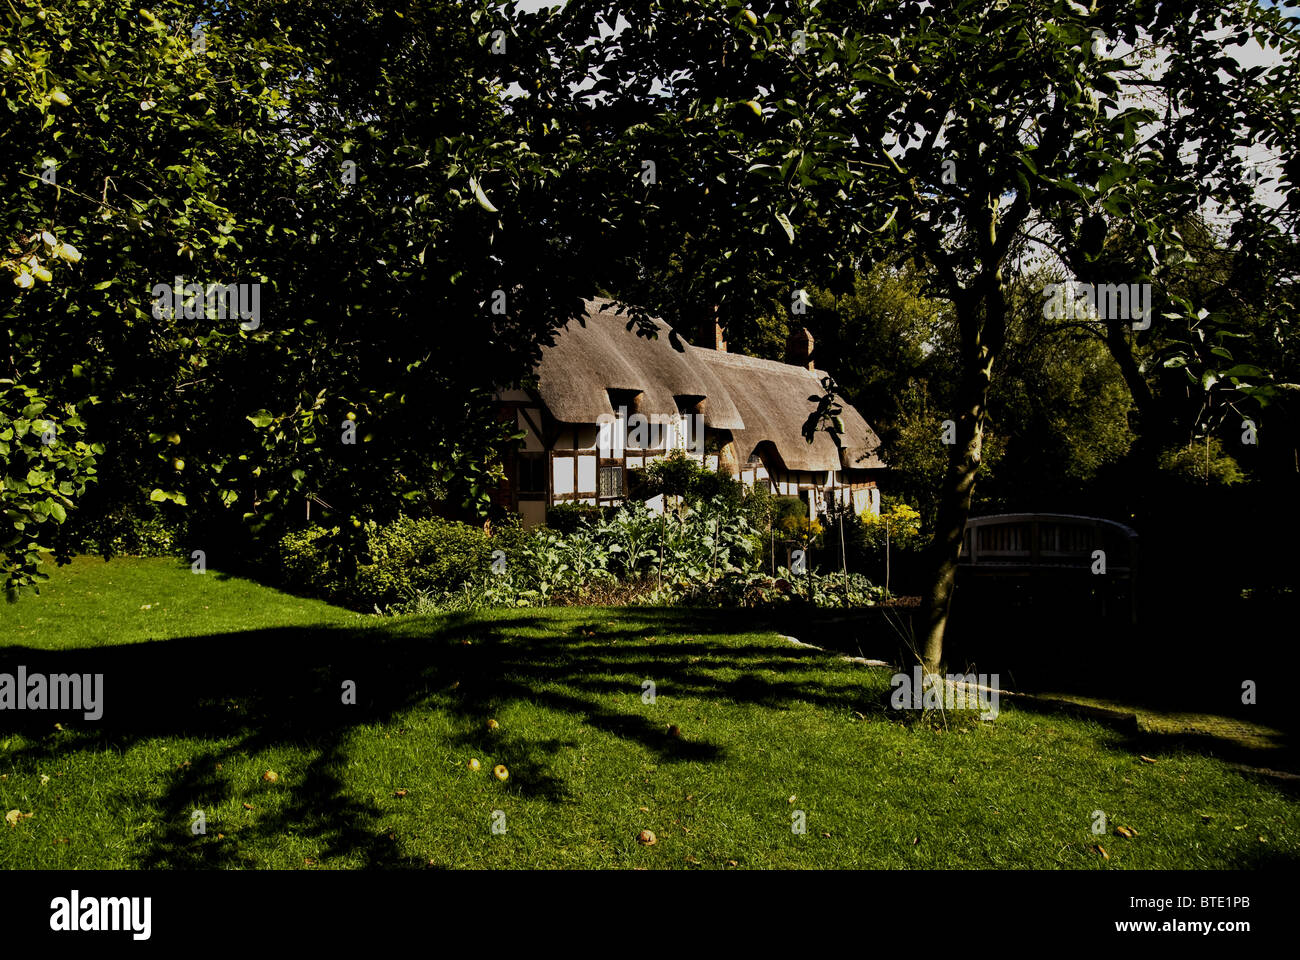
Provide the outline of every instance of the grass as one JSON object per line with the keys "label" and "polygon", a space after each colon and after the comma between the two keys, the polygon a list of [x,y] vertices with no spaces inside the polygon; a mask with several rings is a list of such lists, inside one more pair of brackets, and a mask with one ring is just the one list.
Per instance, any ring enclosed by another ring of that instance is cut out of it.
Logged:
{"label": "grass", "polygon": [[[0,610],[0,671],[104,673],[103,720],[0,711],[0,810],[32,815],[0,828],[1,868],[1029,868],[1252,868],[1295,863],[1300,847],[1294,796],[1279,785],[1182,746],[1083,719],[1004,704],[994,723],[954,714],[934,725],[887,709],[888,674],[786,643],[747,614],[658,609],[568,608],[388,620],[362,616],[213,572],[198,577],[172,559],[79,560],[59,571],[41,593]],[[194,810],[205,811],[206,834],[190,832]],[[1091,833],[1097,809],[1108,817],[1104,836]],[[806,815],[806,834],[791,831],[795,810]],[[356,684],[357,704],[342,703],[346,681]],[[643,828],[657,834],[653,847],[636,842]],[[655,683],[654,703],[642,699],[645,680]],[[498,763],[510,771],[504,782],[491,774]]]}

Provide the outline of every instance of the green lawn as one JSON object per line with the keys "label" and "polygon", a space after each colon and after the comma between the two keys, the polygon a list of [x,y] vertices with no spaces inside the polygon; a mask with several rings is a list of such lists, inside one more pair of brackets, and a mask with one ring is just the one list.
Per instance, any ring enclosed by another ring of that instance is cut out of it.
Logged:
{"label": "green lawn", "polygon": [[[886,708],[887,675],[788,644],[739,612],[581,608],[379,620],[166,560],[76,560],[41,590],[0,611],[0,671],[104,673],[103,720],[0,711],[0,810],[32,815],[0,826],[0,868],[302,867],[1003,868],[1252,868],[1296,861],[1300,845],[1294,798],[1276,784],[1177,746],[1156,744],[1091,721],[1017,708],[1005,702],[995,723],[949,714],[947,729],[901,719]],[[196,808],[207,814],[206,835],[189,830]],[[1095,809],[1109,818],[1105,836],[1091,834]],[[358,704],[342,703],[344,681],[356,682]],[[806,834],[791,831],[793,811],[806,814]],[[655,703],[642,702],[645,679],[656,684]],[[492,833],[494,810],[503,812],[505,833]],[[654,846],[637,844],[643,828],[658,835]],[[510,771],[504,783],[491,773],[498,763]]]}

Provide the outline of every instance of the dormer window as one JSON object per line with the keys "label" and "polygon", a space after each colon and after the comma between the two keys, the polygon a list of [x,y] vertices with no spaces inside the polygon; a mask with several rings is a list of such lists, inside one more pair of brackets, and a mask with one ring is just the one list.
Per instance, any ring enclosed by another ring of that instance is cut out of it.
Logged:
{"label": "dormer window", "polygon": [[674,395],[678,416],[672,446],[697,456],[704,455],[704,441],[703,408],[706,398],[701,395]]}
{"label": "dormer window", "polygon": [[621,389],[609,388],[607,392],[612,410],[615,416],[624,419],[639,410],[641,403],[642,391],[627,389]]}

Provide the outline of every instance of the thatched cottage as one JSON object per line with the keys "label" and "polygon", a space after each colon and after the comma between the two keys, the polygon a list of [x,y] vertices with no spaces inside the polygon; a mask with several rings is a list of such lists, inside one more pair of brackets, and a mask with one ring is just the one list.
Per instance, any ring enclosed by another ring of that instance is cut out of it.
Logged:
{"label": "thatched cottage", "polygon": [[544,522],[547,505],[565,502],[611,505],[621,502],[628,489],[628,472],[679,447],[712,470],[721,470],[749,485],[762,483],[778,494],[803,498],[813,519],[831,502],[852,502],[855,512],[880,509],[876,481],[885,466],[879,455],[880,439],[853,406],[843,403],[844,432],[839,449],[829,434],[820,431],[809,444],[801,429],[816,405],[808,398],[822,393],[821,372],[814,368],[812,337],[802,330],[789,340],[786,364],[727,352],[719,329],[713,350],[684,343],[684,351],[675,350],[668,337],[671,328],[661,320],[658,339],[640,338],[604,299],[586,303],[585,326],[571,322],[542,353],[535,390],[511,389],[498,393],[504,417],[513,416],[526,439],[505,457],[506,479],[497,492],[497,502],[518,512],[527,526]]}

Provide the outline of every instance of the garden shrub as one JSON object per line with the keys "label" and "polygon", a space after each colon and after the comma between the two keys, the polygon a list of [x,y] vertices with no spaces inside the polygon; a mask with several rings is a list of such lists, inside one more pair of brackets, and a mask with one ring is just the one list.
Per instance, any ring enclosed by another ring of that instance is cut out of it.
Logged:
{"label": "garden shrub", "polygon": [[690,505],[719,501],[738,511],[748,496],[746,486],[729,475],[712,470],[686,455],[683,450],[672,450],[665,457],[657,459],[641,468],[629,470],[629,500],[645,501],[662,494]]}
{"label": "garden shrub", "polygon": [[636,499],[646,499],[661,495],[670,498],[686,498],[693,486],[700,483],[699,474],[703,469],[699,464],[688,458],[683,450],[672,450],[667,456],[654,460],[642,468],[630,470],[631,488],[637,492]]}
{"label": "garden shrub", "polygon": [[[851,505],[830,504],[821,519],[824,531],[824,562],[829,565],[823,569],[841,571],[845,566],[849,571],[860,572],[867,567],[870,552],[866,544],[865,520],[853,512]],[[841,546],[841,532],[844,542]]]}
{"label": "garden shrub", "polygon": [[326,527],[315,526],[290,532],[279,540],[274,551],[277,579],[290,588],[300,592],[332,599],[340,593],[342,585],[338,569],[329,561],[330,531]]}
{"label": "garden shrub", "polygon": [[278,569],[275,576],[291,589],[366,610],[393,605],[424,595],[456,590],[489,569],[493,546],[485,530],[466,524],[438,518],[422,519],[403,517],[385,525],[367,524],[360,538],[338,528],[311,527],[284,535],[273,552]]}
{"label": "garden shrub", "polygon": [[783,524],[801,519],[807,520],[808,514],[808,505],[802,498],[783,495],[774,495],[772,505],[772,523],[778,530],[784,529]]}
{"label": "garden shrub", "polygon": [[532,535],[532,530],[523,526],[522,519],[518,514],[510,514],[492,522],[488,532],[492,551],[499,549],[510,555],[517,551],[524,540]]}
{"label": "garden shrub", "polygon": [[861,544],[864,554],[858,569],[876,582],[884,584],[886,563],[885,556],[887,539],[889,551],[889,586],[892,593],[919,589],[924,576],[924,551],[928,544],[929,536],[922,531],[920,513],[907,502],[887,496],[882,498],[881,514],[865,513],[860,518],[862,531]]}
{"label": "garden shrub", "polygon": [[182,551],[184,539],[184,527],[182,523],[167,518],[159,510],[149,508],[135,509],[123,508],[104,515],[85,518],[77,517],[78,525],[74,534],[77,549],[83,552],[110,557],[120,555],[142,557],[155,557],[177,555]]}
{"label": "garden shrub", "polygon": [[681,589],[674,599],[684,605],[693,606],[751,608],[769,608],[806,605],[825,608],[873,606],[883,598],[883,591],[860,574],[849,574],[847,579],[840,573],[813,573],[795,574],[783,567],[778,569],[776,578],[755,572],[731,572],[714,580],[694,583]]}
{"label": "garden shrub", "polygon": [[809,520],[807,516],[796,516],[790,515],[782,518],[777,525],[778,530],[788,539],[812,546],[820,545],[824,531],[820,521]]}
{"label": "garden shrub", "polygon": [[733,510],[740,510],[747,496],[745,485],[724,473],[716,472],[697,464],[691,464],[697,468],[687,485],[686,498],[688,503],[718,501]]}
{"label": "garden shrub", "polygon": [[[762,495],[731,496],[724,484],[720,493],[706,500],[684,500],[666,515],[652,512],[639,500],[603,512],[570,504],[556,510],[559,525],[573,524],[569,533],[548,525],[524,530],[516,520],[506,521],[490,533],[451,521],[403,519],[382,527],[366,527],[363,551],[352,574],[340,576],[328,553],[337,531],[305,531],[281,541],[280,563],[285,574],[307,581],[316,580],[348,606],[391,613],[424,613],[576,603],[701,604],[713,606],[763,606],[789,603],[836,607],[845,605],[845,581],[836,569],[794,576],[781,565],[770,578],[761,571],[769,565],[770,535],[750,520],[776,515],[778,499]],[[863,575],[852,575],[848,583],[848,605],[865,606],[878,602],[882,591]],[[787,526],[800,535],[817,534],[821,527],[807,521],[802,501],[786,498]],[[501,550],[505,563],[493,566],[492,553]]]}
{"label": "garden shrub", "polygon": [[1159,454],[1159,466],[1166,476],[1195,487],[1210,486],[1222,487],[1245,483],[1247,476],[1233,456],[1226,452],[1220,439],[1212,436],[1207,442],[1194,442],[1165,449]]}
{"label": "garden shrub", "polygon": [[756,530],[766,533],[771,527],[777,515],[777,496],[764,484],[756,484],[744,488],[744,493],[739,504],[739,510]]}
{"label": "garden shrub", "polygon": [[402,517],[390,523],[368,529],[367,555],[358,563],[351,588],[356,594],[357,604],[367,607],[393,603],[422,593],[455,589],[490,567],[492,549],[487,533],[480,528],[458,522],[434,518],[420,520]]}
{"label": "garden shrub", "polygon": [[566,502],[548,506],[546,513],[546,526],[561,534],[570,534],[589,524],[599,522],[605,511],[596,505],[573,502]]}

